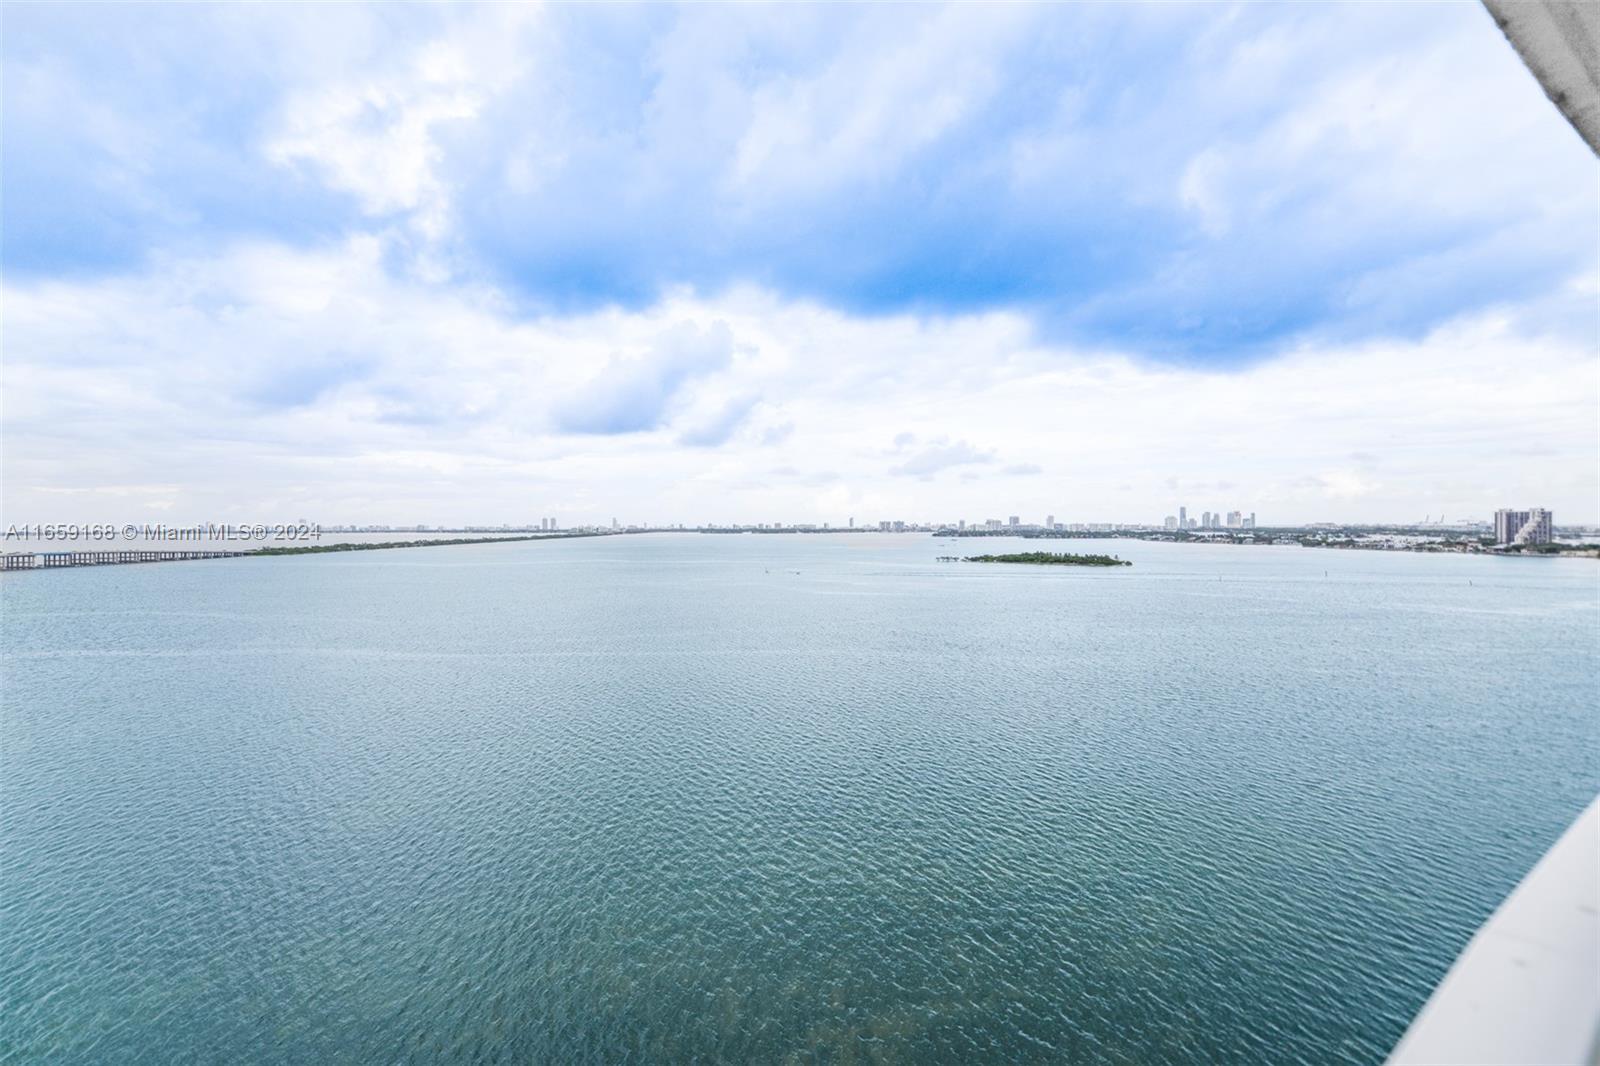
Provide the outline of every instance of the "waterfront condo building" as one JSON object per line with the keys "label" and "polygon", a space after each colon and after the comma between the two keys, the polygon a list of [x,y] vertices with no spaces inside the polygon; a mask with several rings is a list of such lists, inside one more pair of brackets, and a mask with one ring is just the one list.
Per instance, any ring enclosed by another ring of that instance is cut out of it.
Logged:
{"label": "waterfront condo building", "polygon": [[1542,508],[1533,508],[1526,511],[1502,509],[1496,511],[1494,525],[1496,543],[1501,545],[1514,544],[1549,544],[1552,539],[1552,516],[1550,511]]}

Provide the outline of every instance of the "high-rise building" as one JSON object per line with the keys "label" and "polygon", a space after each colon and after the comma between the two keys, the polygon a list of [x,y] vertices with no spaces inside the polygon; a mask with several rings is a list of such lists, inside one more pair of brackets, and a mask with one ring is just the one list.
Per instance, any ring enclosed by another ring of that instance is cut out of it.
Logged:
{"label": "high-rise building", "polygon": [[1516,544],[1549,544],[1553,537],[1551,512],[1542,508],[1533,508],[1527,511],[1504,509],[1496,510],[1494,525],[1496,543],[1501,545]]}
{"label": "high-rise building", "polygon": [[1202,514],[1201,523],[1201,528],[1206,529],[1210,529],[1212,524],[1212,512],[1208,511],[1204,511]]}
{"label": "high-rise building", "polygon": [[1053,514],[1046,517],[1046,528],[1053,529],[1055,524]]}
{"label": "high-rise building", "polygon": [[1500,509],[1495,512],[1494,519],[1494,536],[1496,544],[1509,544],[1517,531],[1527,522],[1528,512],[1508,509]]}
{"label": "high-rise building", "polygon": [[1186,507],[1181,506],[1178,510],[1178,529],[1183,530],[1190,528]]}
{"label": "high-rise building", "polygon": [[1256,515],[1253,511],[1244,521],[1244,528],[1254,529],[1256,526]]}
{"label": "high-rise building", "polygon": [[1551,512],[1542,508],[1529,508],[1526,519],[1514,533],[1511,542],[1515,544],[1548,544],[1553,538],[1553,521]]}
{"label": "high-rise building", "polygon": [[1019,516],[1014,515],[1009,516],[1008,523],[1010,527],[1015,528],[1020,525],[1020,520]]}
{"label": "high-rise building", "polygon": [[1169,515],[1164,518],[1164,529],[1171,531],[1175,531],[1178,527],[1178,516]]}

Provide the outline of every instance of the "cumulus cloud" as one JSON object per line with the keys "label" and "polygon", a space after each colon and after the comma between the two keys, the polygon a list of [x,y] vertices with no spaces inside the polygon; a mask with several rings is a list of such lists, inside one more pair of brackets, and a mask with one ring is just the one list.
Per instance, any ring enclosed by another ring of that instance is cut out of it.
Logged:
{"label": "cumulus cloud", "polygon": [[366,376],[370,368],[366,360],[337,353],[330,353],[319,359],[287,358],[278,364],[261,368],[261,377],[257,384],[244,394],[247,398],[267,409],[291,408],[309,405],[335,388]]}
{"label": "cumulus cloud", "polygon": [[[240,508],[351,521],[514,521],[548,512],[605,521],[627,499],[662,521],[736,520],[758,512],[827,519],[1053,513],[1063,520],[1156,519],[1178,507],[1256,510],[1266,521],[1486,514],[1502,500],[1542,501],[1566,520],[1594,516],[1600,365],[1593,347],[1537,336],[1504,311],[1460,319],[1422,338],[1305,348],[1238,370],[1162,366],[1125,354],[1042,342],[1010,315],[858,317],[751,288],[707,298],[684,292],[647,309],[526,317],[494,289],[432,284],[387,273],[383,248],[359,239],[322,253],[248,244],[217,257],[175,261],[157,276],[5,284],[6,382],[3,508],[18,520],[53,517],[69,499],[79,520],[121,520],[126,507],[200,521]],[[64,487],[169,486],[160,496],[119,496],[114,516]],[[836,473],[773,479],[774,467]],[[1381,468],[1352,457],[1381,448]]]}
{"label": "cumulus cloud", "polygon": [[989,464],[995,461],[995,454],[977,448],[965,441],[949,442],[942,439],[922,449],[897,466],[891,467],[889,472],[894,475],[917,477],[927,479],[942,471],[955,467],[977,464]]}
{"label": "cumulus cloud", "polygon": [[452,191],[441,169],[446,156],[447,129],[475,118],[488,101],[514,84],[523,68],[515,43],[537,26],[537,10],[527,5],[488,6],[401,51],[402,62],[367,68],[352,79],[339,72],[287,92],[271,123],[274,128],[262,147],[267,161],[284,166],[308,168],[332,188],[354,194],[366,215],[404,217],[421,237],[432,242],[446,237],[451,225]]}
{"label": "cumulus cloud", "polygon": [[58,520],[63,500],[209,521],[224,511],[374,521],[606,520],[628,499],[660,521],[1053,514],[1068,520],[1155,519],[1179,506],[1256,510],[1264,520],[1482,514],[1508,500],[1596,518],[1595,164],[1478,8],[1268,6],[742,7],[337,7],[209,6],[179,9],[25,4],[8,10],[0,52],[6,149],[0,164],[0,254],[5,266],[4,508],[20,520]]}
{"label": "cumulus cloud", "polygon": [[778,445],[790,437],[796,431],[793,422],[784,422],[769,427],[762,432],[761,441],[764,445]]}
{"label": "cumulus cloud", "polygon": [[[636,433],[657,428],[664,420],[670,405],[692,379],[726,368],[732,353],[732,337],[726,324],[720,321],[703,330],[691,323],[678,323],[661,336],[649,354],[636,358],[614,357],[599,374],[566,400],[556,411],[557,427],[571,433],[606,434]],[[723,440],[748,410],[748,405],[729,420],[727,409],[711,427],[712,436],[720,426]]]}
{"label": "cumulus cloud", "polygon": [[685,429],[679,436],[679,443],[692,446],[709,447],[726,443],[745,422],[758,401],[756,396],[739,396],[728,401],[706,420],[697,423]]}
{"label": "cumulus cloud", "polygon": [[[242,236],[308,246],[363,226],[405,234],[395,265],[434,278],[486,278],[524,306],[562,311],[651,306],[679,285],[709,292],[746,283],[854,313],[1022,311],[1054,341],[1179,361],[1235,364],[1300,342],[1420,335],[1493,299],[1532,300],[1595,266],[1593,161],[1477,8],[1259,6],[1226,11],[1178,6],[670,7],[614,10],[516,5],[319,12],[287,7],[205,7],[173,12],[35,5],[8,16],[3,58],[7,144],[1,240],[8,271],[96,273]],[[128,40],[151,62],[127,62]]]}

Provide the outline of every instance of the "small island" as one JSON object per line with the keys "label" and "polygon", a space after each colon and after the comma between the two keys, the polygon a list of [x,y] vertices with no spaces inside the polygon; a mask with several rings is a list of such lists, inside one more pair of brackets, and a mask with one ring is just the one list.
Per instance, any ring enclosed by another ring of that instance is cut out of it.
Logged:
{"label": "small island", "polygon": [[1132,566],[1132,562],[1102,554],[1084,554],[1037,552],[1026,552],[1009,554],[994,554],[964,557],[940,556],[939,561],[960,561],[990,563],[1012,563],[1044,565],[1099,566],[1105,567]]}

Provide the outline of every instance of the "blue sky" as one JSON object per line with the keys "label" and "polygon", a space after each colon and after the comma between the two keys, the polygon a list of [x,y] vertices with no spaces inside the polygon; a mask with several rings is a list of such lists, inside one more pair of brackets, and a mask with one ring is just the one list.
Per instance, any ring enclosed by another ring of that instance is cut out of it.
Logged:
{"label": "blue sky", "polygon": [[[1290,364],[1333,376],[1380,350],[1419,360],[1449,337],[1500,338],[1483,359],[1537,358],[1572,374],[1516,412],[1562,425],[1594,414],[1596,161],[1545,99],[1478,4],[1423,5],[513,6],[6,6],[0,248],[8,304],[7,511],[79,503],[205,511],[235,494],[200,456],[174,479],[99,459],[62,459],[58,406],[75,399],[54,375],[91,363],[123,387],[100,400],[113,421],[220,418],[211,445],[261,459],[248,506],[316,509],[326,520],[408,518],[397,510],[496,512],[507,492],[610,515],[613,497],[648,498],[655,516],[682,521],[730,493],[798,512],[842,507],[1005,510],[1091,496],[1096,517],[1136,518],[1190,484],[1266,502],[1289,518],[1374,517],[1442,481],[1443,450],[1405,477],[1351,474],[1351,454],[1421,454],[1441,395],[1413,395],[1379,442],[1365,423],[1327,424],[1294,473],[1242,445],[1200,477],[1132,451],[1103,459],[1117,474],[1085,483],[1063,431],[1041,410],[1033,438],[1018,438],[1002,404],[941,405],[906,359],[932,364],[958,338],[972,347],[956,375],[989,403],[1021,375],[1070,375],[1098,367],[1236,396],[1235,419],[1271,402],[1246,386]],[[1515,472],[1477,490],[1554,498],[1594,519],[1594,449],[1558,447],[1554,473]],[[358,491],[318,473],[284,428],[299,421],[367,472]],[[1086,402],[1159,433],[1157,405],[1063,394],[1055,411]],[[431,364],[381,323],[411,319],[430,308]],[[1468,479],[1437,508],[1493,510]],[[405,489],[410,461],[436,472],[434,489]],[[1482,412],[1463,404],[1455,434],[1469,440]],[[282,295],[309,274],[325,279],[320,294]],[[890,443],[906,433],[925,443],[925,461]],[[192,378],[180,387],[160,383],[175,365]],[[865,391],[830,393],[846,377]]]}

